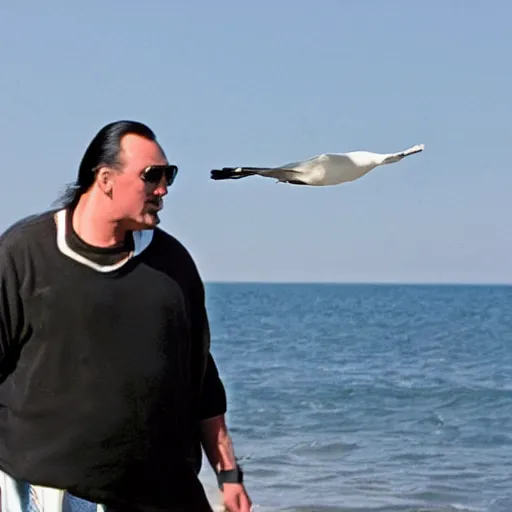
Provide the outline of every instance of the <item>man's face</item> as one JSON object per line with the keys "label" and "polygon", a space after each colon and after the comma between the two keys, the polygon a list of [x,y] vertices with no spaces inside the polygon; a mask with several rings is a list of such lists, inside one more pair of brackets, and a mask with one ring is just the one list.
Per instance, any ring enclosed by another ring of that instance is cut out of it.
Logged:
{"label": "man's face", "polygon": [[121,140],[121,172],[116,172],[113,177],[112,198],[113,215],[117,221],[122,221],[128,230],[153,229],[160,221],[158,213],[163,207],[163,198],[167,193],[167,185],[164,175],[159,183],[148,183],[141,178],[141,174],[146,167],[152,165],[164,165],[168,164],[167,160],[160,147],[157,143],[134,134],[128,134]]}

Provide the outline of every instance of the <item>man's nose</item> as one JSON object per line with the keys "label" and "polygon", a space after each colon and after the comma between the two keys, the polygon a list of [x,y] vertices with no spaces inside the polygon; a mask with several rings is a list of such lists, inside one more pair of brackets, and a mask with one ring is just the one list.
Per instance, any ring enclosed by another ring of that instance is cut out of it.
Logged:
{"label": "man's nose", "polygon": [[154,194],[161,197],[167,195],[168,191],[168,187],[166,178],[163,176],[154,191]]}

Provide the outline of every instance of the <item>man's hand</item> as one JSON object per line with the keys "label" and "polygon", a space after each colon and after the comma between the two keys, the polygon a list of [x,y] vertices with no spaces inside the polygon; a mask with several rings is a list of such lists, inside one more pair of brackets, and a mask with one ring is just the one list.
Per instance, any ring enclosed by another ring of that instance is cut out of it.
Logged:
{"label": "man's hand", "polygon": [[223,501],[227,512],[251,512],[251,508],[252,504],[243,484],[231,483],[224,483],[222,492],[223,494]]}

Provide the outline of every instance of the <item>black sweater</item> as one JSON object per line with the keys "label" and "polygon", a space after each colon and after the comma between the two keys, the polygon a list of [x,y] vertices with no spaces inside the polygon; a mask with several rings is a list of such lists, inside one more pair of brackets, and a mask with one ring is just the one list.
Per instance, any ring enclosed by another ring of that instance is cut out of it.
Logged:
{"label": "black sweater", "polygon": [[[209,349],[209,328],[204,302],[204,288],[192,258],[177,240],[159,229],[134,234],[123,248],[95,249],[82,242],[73,231],[66,211],[42,213],[17,223],[0,238],[0,468],[12,476],[39,485],[66,489],[83,498],[124,509],[131,506],[140,511],[210,510],[197,476],[201,463],[199,420],[226,412],[225,392]],[[116,260],[133,250],[135,255],[116,265]]]}

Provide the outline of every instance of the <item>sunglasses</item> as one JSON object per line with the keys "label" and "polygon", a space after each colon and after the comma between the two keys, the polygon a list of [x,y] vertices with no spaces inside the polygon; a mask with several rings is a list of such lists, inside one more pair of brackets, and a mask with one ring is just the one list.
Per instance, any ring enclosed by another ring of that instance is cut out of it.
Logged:
{"label": "sunglasses", "polygon": [[170,186],[174,181],[178,172],[178,167],[175,165],[152,165],[147,167],[142,171],[141,175],[141,179],[147,183],[152,184],[159,184],[165,175],[166,186]]}

